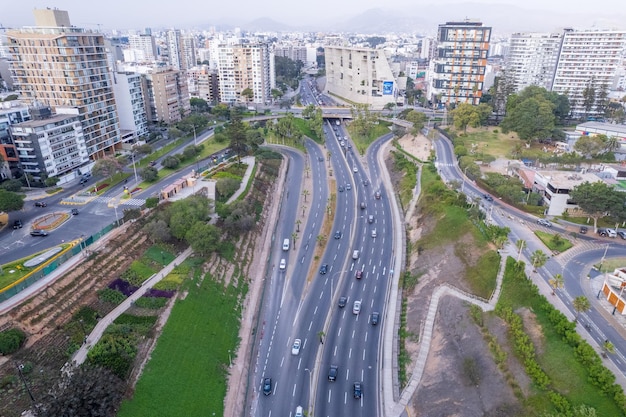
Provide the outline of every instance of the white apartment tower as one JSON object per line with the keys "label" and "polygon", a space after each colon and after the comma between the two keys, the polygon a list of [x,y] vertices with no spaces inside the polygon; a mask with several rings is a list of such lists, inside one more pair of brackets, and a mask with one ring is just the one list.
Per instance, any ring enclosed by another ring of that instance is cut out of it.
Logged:
{"label": "white apartment tower", "polygon": [[507,74],[516,91],[518,92],[531,85],[541,86],[549,91],[552,89],[552,84],[555,70],[557,65],[562,38],[562,34],[548,33],[518,33],[511,36],[506,68]]}
{"label": "white apartment tower", "polygon": [[132,138],[136,140],[144,136],[148,135],[148,122],[146,110],[146,104],[144,99],[142,78],[141,74],[135,73],[126,73],[118,72],[113,75],[113,88],[119,119],[120,129],[125,137],[132,132]]}
{"label": "white apartment tower", "polygon": [[169,63],[174,70],[188,70],[196,65],[196,55],[195,40],[191,35],[185,36],[181,35],[180,29],[172,29],[167,32],[167,42]]}
{"label": "white apartment tower", "polygon": [[272,87],[271,68],[271,62],[272,56],[266,44],[238,44],[236,45],[221,45],[217,48],[218,64],[219,93],[221,102],[232,104],[237,103],[248,103],[248,99],[240,94],[247,88],[251,88],[254,95],[251,102],[257,104],[263,104],[269,102],[271,98],[270,92]]}
{"label": "white apartment tower", "polygon": [[428,96],[430,100],[441,106],[448,106],[463,103],[479,104],[482,93],[492,28],[484,27],[481,22],[467,20],[460,22],[449,22],[439,25],[437,39],[438,44],[435,55],[431,62]]}
{"label": "white apartment tower", "polygon": [[[567,95],[570,101],[571,110],[574,117],[580,117],[598,114],[597,106],[598,102],[611,86],[619,68],[626,43],[626,31],[600,30],[579,30],[565,29],[552,85],[552,91]],[[596,94],[591,102],[586,103],[582,93],[589,88]]]}
{"label": "white apartment tower", "polygon": [[157,57],[157,53],[156,44],[154,38],[151,34],[141,34],[137,35],[133,35],[129,36],[129,49],[136,51],[134,54],[139,61],[147,61],[151,62],[156,61]]}
{"label": "white apartment tower", "polygon": [[120,140],[116,108],[112,88],[104,37],[100,34],[71,26],[67,11],[44,9],[46,10],[34,10],[37,26],[7,31],[7,37],[12,58],[11,69],[14,85],[30,103],[40,103],[51,107],[58,112],[61,107],[70,108],[79,116],[89,157],[97,158],[113,151]]}

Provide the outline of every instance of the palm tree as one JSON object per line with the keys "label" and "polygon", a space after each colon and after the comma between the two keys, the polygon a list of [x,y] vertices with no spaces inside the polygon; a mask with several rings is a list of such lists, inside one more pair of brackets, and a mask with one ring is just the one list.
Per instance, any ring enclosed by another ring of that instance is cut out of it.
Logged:
{"label": "palm tree", "polygon": [[299,220],[296,220],[297,232],[299,232],[299,227],[301,223],[301,220],[297,219]]}
{"label": "palm tree", "polygon": [[516,241],[516,245],[518,249],[518,253],[517,262],[519,262],[519,258],[520,260],[522,250],[526,247],[526,241],[521,239],[520,239]]}
{"label": "palm tree", "polygon": [[620,140],[615,136],[612,136],[608,137],[605,143],[605,147],[606,151],[611,152],[616,150],[620,148]]}
{"label": "palm tree", "polygon": [[320,339],[320,343],[323,344],[323,339],[325,335],[325,332],[323,331],[319,331],[317,334],[317,335]]}
{"label": "palm tree", "polygon": [[309,191],[305,189],[305,190],[302,191],[302,195],[304,196],[304,200],[306,203],[306,197],[311,194],[310,193]]}
{"label": "palm tree", "polygon": [[564,284],[564,279],[562,275],[560,274],[555,274],[554,277],[549,280],[549,283],[553,290],[552,291],[552,295],[555,295],[555,290],[560,289],[558,288],[563,288]]}
{"label": "palm tree", "polygon": [[607,339],[602,345],[602,355],[605,359],[608,355],[609,354],[614,354],[615,352],[615,346]]}
{"label": "palm tree", "polygon": [[316,239],[318,243],[319,246],[322,246],[326,240],[326,236],[322,235],[318,235]]}
{"label": "palm tree", "polygon": [[573,301],[573,306],[577,313],[574,322],[577,322],[580,313],[588,311],[591,307],[589,300],[584,296],[580,296],[576,297]]}
{"label": "palm tree", "polygon": [[295,250],[296,240],[298,236],[299,235],[295,232],[293,232],[291,236],[292,237],[293,245],[292,244],[293,250]]}
{"label": "palm tree", "polygon": [[531,254],[531,260],[533,267],[533,272],[536,272],[537,268],[539,268],[545,265],[548,259],[548,256],[542,251],[538,249]]}

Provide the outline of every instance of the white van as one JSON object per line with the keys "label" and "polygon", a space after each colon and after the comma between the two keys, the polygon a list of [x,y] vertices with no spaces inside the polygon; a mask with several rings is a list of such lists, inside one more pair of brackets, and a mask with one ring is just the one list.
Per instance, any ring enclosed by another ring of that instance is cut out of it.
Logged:
{"label": "white van", "polygon": [[303,408],[300,406],[299,405],[296,409],[296,411],[294,417],[303,417]]}
{"label": "white van", "polygon": [[371,233],[371,237],[374,238],[378,237],[377,236],[377,232],[376,229],[373,229]]}
{"label": "white van", "polygon": [[285,238],[283,242],[282,250],[284,251],[288,251],[290,247],[290,240],[289,238]]}
{"label": "white van", "polygon": [[359,250],[354,250],[352,256],[353,259],[355,260],[359,258]]}

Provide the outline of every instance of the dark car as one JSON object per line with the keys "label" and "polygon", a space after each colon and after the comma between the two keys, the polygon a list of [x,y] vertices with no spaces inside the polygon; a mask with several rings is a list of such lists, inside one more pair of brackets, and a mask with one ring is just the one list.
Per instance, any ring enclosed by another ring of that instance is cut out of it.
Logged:
{"label": "dark car", "polygon": [[35,208],[36,207],[47,207],[47,203],[43,202],[38,202],[40,201],[34,203]]}
{"label": "dark car", "polygon": [[363,185],[366,186],[370,185],[369,184],[369,181],[366,179],[363,180]]}
{"label": "dark car", "polygon": [[377,325],[379,321],[380,315],[380,313],[378,312],[373,312],[371,315],[371,324],[373,325]]}
{"label": "dark car", "polygon": [[353,394],[355,399],[360,399],[362,395],[362,390],[361,383],[359,382],[355,382],[353,385]]}
{"label": "dark car", "polygon": [[328,264],[322,264],[320,268],[319,273],[323,275],[327,273],[328,271]]}
{"label": "dark car", "polygon": [[272,382],[271,378],[264,378],[263,383],[263,391],[264,395],[270,395],[272,390]]}
{"label": "dark car", "polygon": [[80,184],[84,184],[88,182],[90,180],[87,178],[83,177],[82,179],[81,177]]}
{"label": "dark car", "polygon": [[71,210],[71,214],[74,215],[78,215],[79,213],[78,209],[74,208]]}
{"label": "dark car", "polygon": [[362,277],[363,271],[361,270],[357,270],[355,275],[356,279],[361,279]]}
{"label": "dark car", "polygon": [[338,304],[339,308],[344,308],[346,306],[347,302],[347,297],[343,296],[340,296]]}
{"label": "dark car", "polygon": [[43,237],[48,235],[48,232],[44,230],[38,229],[32,229],[30,233],[31,236],[41,236]]}
{"label": "dark car", "polygon": [[153,167],[156,166],[157,162],[155,161],[151,161],[149,164],[149,166]]}
{"label": "dark car", "polygon": [[328,380],[331,381],[336,381],[338,372],[338,366],[334,365],[331,365],[329,371],[328,376]]}
{"label": "dark car", "polygon": [[581,226],[580,229],[580,233],[583,234],[587,234],[588,230],[588,227],[584,226]]}
{"label": "dark car", "polygon": [[365,202],[361,202],[360,204],[360,208],[363,209],[367,208],[366,207],[366,203]]}
{"label": "dark car", "polygon": [[23,226],[22,221],[18,219],[19,220],[15,220],[13,224],[13,229],[15,229],[22,228]]}
{"label": "dark car", "polygon": [[376,199],[380,199],[381,197],[381,193],[380,191],[376,191],[375,193],[375,197]]}
{"label": "dark car", "polygon": [[341,185],[338,186],[338,191],[341,192],[345,191],[344,190],[344,187]]}
{"label": "dark car", "polygon": [[319,156],[318,159],[319,162],[323,162],[324,160],[325,159],[321,156]]}
{"label": "dark car", "polygon": [[342,236],[342,235],[340,231],[336,231],[334,235],[335,240],[336,239],[340,239]]}
{"label": "dark car", "polygon": [[483,197],[484,195],[485,200],[492,202],[493,202],[493,198],[492,196],[488,194],[484,194]]}

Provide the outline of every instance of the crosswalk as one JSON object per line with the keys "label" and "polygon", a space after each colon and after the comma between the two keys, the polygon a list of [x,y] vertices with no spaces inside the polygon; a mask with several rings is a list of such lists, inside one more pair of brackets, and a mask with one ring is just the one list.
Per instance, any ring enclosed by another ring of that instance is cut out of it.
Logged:
{"label": "crosswalk", "polygon": [[580,254],[588,251],[602,249],[606,247],[606,244],[598,243],[594,241],[579,240],[573,247],[560,254],[555,256],[553,259],[557,261],[559,264],[564,265],[569,261],[575,257]]}
{"label": "crosswalk", "polygon": [[114,197],[70,197],[72,198],[62,200],[61,204],[70,205],[82,205],[93,202],[102,204],[113,205],[122,205],[139,207],[145,204],[145,199],[134,198],[126,199],[122,199]]}

